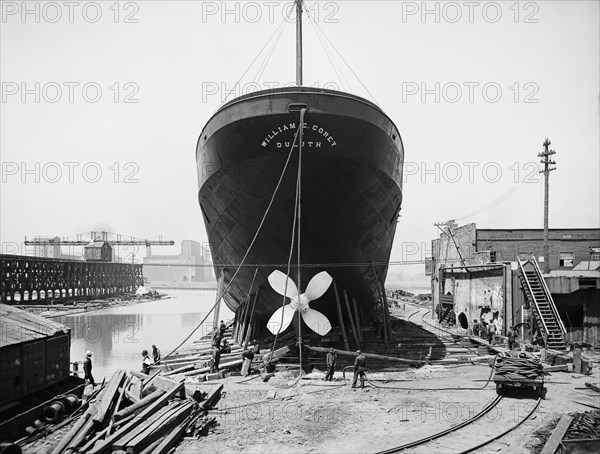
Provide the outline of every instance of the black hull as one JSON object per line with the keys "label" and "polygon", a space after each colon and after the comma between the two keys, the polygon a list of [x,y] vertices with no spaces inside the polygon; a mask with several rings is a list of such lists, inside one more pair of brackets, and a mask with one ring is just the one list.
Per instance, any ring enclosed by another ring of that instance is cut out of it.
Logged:
{"label": "black hull", "polygon": [[[197,147],[199,198],[218,279],[224,274],[223,287],[227,286],[252,241],[277,185],[293,142],[300,118],[299,107],[308,106],[304,121],[302,159],[301,250],[301,290],[316,273],[326,269],[337,284],[343,304],[343,291],[356,300],[363,323],[372,318],[386,274],[402,198],[402,168],[404,155],[402,141],[394,124],[378,107],[361,98],[334,91],[295,87],[243,96],[222,107],[210,120],[202,132]],[[270,288],[267,277],[275,268],[286,274],[292,235],[298,155],[296,147],[279,189],[255,243],[223,301],[235,312],[246,299],[256,270],[257,274],[252,293],[260,286],[256,312],[258,326],[262,329],[273,312],[282,305],[282,297]],[[334,292],[331,286],[326,294],[310,305],[328,316],[333,325],[338,325]],[[298,282],[295,245],[290,275]]]}

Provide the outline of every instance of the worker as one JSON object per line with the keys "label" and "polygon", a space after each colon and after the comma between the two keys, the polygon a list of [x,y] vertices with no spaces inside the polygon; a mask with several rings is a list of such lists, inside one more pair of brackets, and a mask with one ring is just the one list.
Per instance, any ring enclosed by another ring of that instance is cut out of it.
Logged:
{"label": "worker", "polygon": [[95,381],[92,374],[92,362],[91,358],[93,353],[89,350],[87,350],[86,355],[86,357],[83,362],[84,378],[85,380],[89,380],[90,384],[93,386],[95,385]]}
{"label": "worker", "polygon": [[256,352],[258,352],[258,345],[255,345],[255,346],[252,350],[248,349],[242,353],[242,357],[244,361],[242,367],[242,376],[246,376],[250,374],[251,370],[251,364]]}
{"label": "worker", "polygon": [[220,334],[220,338],[222,339],[224,335],[226,330],[226,326],[223,320],[222,321],[221,319],[219,328]]}
{"label": "worker", "polygon": [[220,348],[217,346],[213,346],[212,355],[212,360],[210,372],[213,373],[217,373],[220,360]]}
{"label": "worker", "polygon": [[219,328],[217,327],[214,328],[212,335],[212,345],[218,347],[220,346],[221,340],[221,332]]}
{"label": "worker", "polygon": [[327,372],[325,377],[325,381],[332,381],[335,369],[336,362],[337,358],[337,354],[334,349],[330,347],[326,357]]}
{"label": "worker", "polygon": [[231,353],[231,346],[229,345],[227,340],[223,340],[223,343],[221,348],[220,351],[221,354],[227,354]]}
{"label": "worker", "polygon": [[155,346],[157,345],[152,345],[152,351],[154,363],[157,364],[160,362],[161,358],[161,354],[160,350]]}
{"label": "worker", "polygon": [[489,323],[488,328],[488,343],[489,341],[490,345],[493,345],[493,341],[495,336],[496,326],[494,323]]}
{"label": "worker", "polygon": [[510,327],[508,333],[507,332],[508,343],[508,347],[509,351],[513,351],[516,335],[513,327]]}
{"label": "worker", "polygon": [[150,372],[150,367],[152,363],[148,354],[148,351],[144,349],[142,352],[143,359],[142,366],[142,373],[147,374],[147,376]]}
{"label": "worker", "polygon": [[212,374],[216,374],[219,370],[219,363],[221,360],[221,351],[220,347],[214,346],[213,347],[212,356],[212,360],[210,368],[210,373]]}
{"label": "worker", "polygon": [[362,355],[361,351],[357,349],[356,356],[354,366],[354,375],[352,384],[351,388],[356,388],[357,379],[360,375],[361,381],[361,388],[364,388],[364,384],[365,376],[364,372],[366,367],[366,359],[364,355]]}
{"label": "worker", "polygon": [[475,336],[479,336],[480,334],[480,326],[479,321],[478,323],[476,319],[474,320],[473,321],[473,326],[472,324],[473,334]]}

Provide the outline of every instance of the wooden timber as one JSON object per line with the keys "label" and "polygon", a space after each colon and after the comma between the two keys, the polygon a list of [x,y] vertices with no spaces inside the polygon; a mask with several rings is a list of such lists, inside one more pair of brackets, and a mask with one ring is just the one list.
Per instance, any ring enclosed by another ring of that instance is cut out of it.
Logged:
{"label": "wooden timber", "polygon": [[[402,358],[381,355],[362,352],[363,355],[367,358],[377,359],[380,360],[398,362],[404,364],[408,364],[412,365],[421,366],[425,365],[424,361],[413,360]],[[356,352],[333,349],[341,356],[356,356]],[[306,346],[307,348],[313,351],[324,353],[328,352],[330,348]]]}
{"label": "wooden timber", "polygon": [[343,293],[344,297],[345,305],[347,312],[350,324],[352,329],[352,333],[358,350],[359,348],[360,350],[360,343],[358,335],[358,330],[357,325],[354,320],[350,306],[349,301],[347,294],[346,289],[343,289]]}
{"label": "wooden timber", "polygon": [[344,347],[348,350],[350,349],[346,333],[341,306],[339,295],[336,283],[334,282],[333,286],[336,303],[337,312],[339,325],[342,336],[344,343]]}
{"label": "wooden timber", "polygon": [[352,297],[353,305],[355,316],[356,324],[358,332],[358,337],[360,342],[363,342],[363,338],[362,331],[360,328],[362,326],[361,323],[358,306],[356,299],[356,298]]}
{"label": "wooden timber", "polygon": [[155,391],[137,402],[117,412],[113,415],[114,420],[117,421],[126,417],[142,409],[148,405],[155,401],[163,395],[165,391],[161,389],[156,389]]}
{"label": "wooden timber", "polygon": [[568,429],[574,417],[567,415],[563,415],[542,449],[541,454],[554,454],[564,435]]}
{"label": "wooden timber", "polygon": [[100,454],[108,451],[114,442],[122,436],[138,426],[150,416],[167,404],[169,400],[179,393],[184,389],[183,383],[178,383],[172,387],[169,391],[139,414],[130,422],[108,437],[90,451],[90,454]]}
{"label": "wooden timber", "polygon": [[252,306],[252,309],[250,313],[250,316],[248,329],[245,336],[243,349],[245,350],[246,349],[253,331],[253,325],[255,318],[255,313],[256,304],[260,291],[260,287],[259,285],[255,294]]}

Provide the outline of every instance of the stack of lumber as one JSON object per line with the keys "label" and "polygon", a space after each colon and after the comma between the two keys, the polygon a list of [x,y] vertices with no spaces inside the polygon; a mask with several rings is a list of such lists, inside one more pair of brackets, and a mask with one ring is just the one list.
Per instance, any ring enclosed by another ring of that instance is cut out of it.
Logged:
{"label": "stack of lumber", "polygon": [[66,434],[55,444],[50,452],[54,454],[71,453],[88,453],[99,454],[119,450],[131,453],[157,454],[168,452],[180,439],[187,430],[196,428],[196,422],[206,417],[208,411],[220,398],[223,385],[215,386],[208,394],[186,386],[181,382],[174,381],[164,377],[158,377],[158,373],[148,375],[117,370],[104,388],[90,404],[85,413],[77,420]]}
{"label": "stack of lumber", "polygon": [[[242,354],[245,346],[236,343],[231,334],[231,329],[227,329],[222,340],[227,340],[231,349],[231,353],[221,354],[217,373],[210,374],[212,363],[212,353],[213,349],[211,339],[205,338],[195,342],[189,346],[180,349],[176,352],[161,360],[159,364],[151,367],[152,372],[160,370],[163,377],[169,377],[175,380],[185,380],[190,383],[195,383],[218,379],[226,377],[228,373],[234,373],[241,370],[243,362]],[[273,352],[272,362],[276,362],[290,352],[290,346],[295,343],[294,333],[288,333],[288,335],[282,336],[278,339],[278,345],[283,346]],[[263,366],[265,354],[270,354],[270,350],[265,349],[262,353],[256,354],[253,361],[253,367]],[[255,344],[250,343],[245,347],[252,350]]]}

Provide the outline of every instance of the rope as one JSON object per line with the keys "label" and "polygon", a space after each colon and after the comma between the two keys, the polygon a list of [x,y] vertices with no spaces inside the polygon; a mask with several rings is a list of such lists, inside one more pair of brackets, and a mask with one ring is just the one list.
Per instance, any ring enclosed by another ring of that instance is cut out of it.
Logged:
{"label": "rope", "polygon": [[[252,248],[265,222],[267,216],[271,208],[284,176],[291,158],[296,141],[299,133],[297,133],[289,152],[284,166],[274,191],[256,232],[248,248],[234,274],[224,290],[222,291],[220,296],[204,318],[181,343],[163,358],[165,359],[170,356],[178,350],[184,343],[188,341],[195,332],[199,329],[219,303],[222,298],[228,291],[237,276]],[[303,127],[303,123],[300,123],[299,128],[299,132]],[[303,118],[301,111],[301,119]]]}
{"label": "rope", "polygon": [[348,86],[350,89],[350,85],[343,75],[340,68],[332,58],[331,51],[327,48],[322,36],[319,31],[315,26],[313,19],[308,10],[306,10],[306,13],[309,18],[309,22],[313,28],[314,31],[321,44],[329,61],[341,84],[344,91],[347,91],[346,86],[344,83],[345,81]]}
{"label": "rope", "polygon": [[[282,22],[269,38],[263,47],[258,53],[253,60],[240,77],[234,86],[234,87],[238,85],[243,78],[254,64],[258,58],[262,53],[269,43],[278,32],[279,28],[284,28],[286,24],[286,20],[282,20]],[[228,93],[221,105],[225,104],[231,93]]]}
{"label": "rope", "polygon": [[[279,29],[279,33],[270,48],[265,59],[259,68],[256,75],[254,79],[255,81],[259,81],[267,66],[280,39],[286,26],[284,26]],[[286,21],[285,20],[287,26],[287,19]]]}
{"label": "rope", "polygon": [[322,30],[318,24],[319,23],[315,23],[315,25],[320,31],[335,51],[350,70],[354,76],[366,91],[376,104],[379,104],[376,100],[375,98],[364,84],[344,58],[342,54],[340,53],[332,42],[328,37]]}

